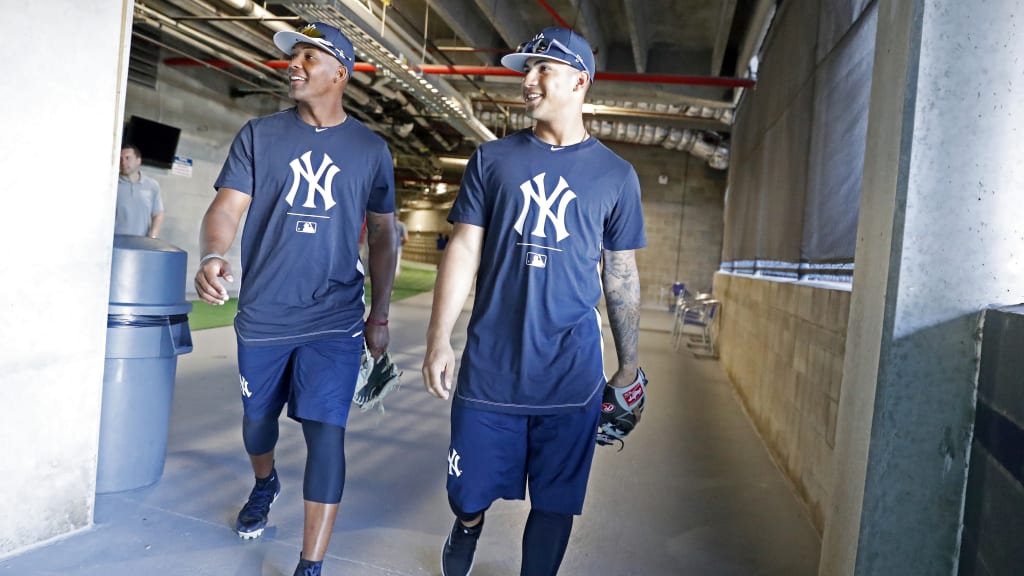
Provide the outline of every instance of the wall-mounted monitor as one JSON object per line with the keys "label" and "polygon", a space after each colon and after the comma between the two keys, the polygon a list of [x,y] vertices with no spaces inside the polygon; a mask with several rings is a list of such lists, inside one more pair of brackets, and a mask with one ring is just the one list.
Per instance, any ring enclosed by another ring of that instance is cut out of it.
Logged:
{"label": "wall-mounted monitor", "polygon": [[180,134],[179,128],[136,116],[131,116],[125,127],[122,140],[123,145],[133,145],[139,148],[142,156],[143,164],[161,168],[171,168],[176,154],[176,150]]}

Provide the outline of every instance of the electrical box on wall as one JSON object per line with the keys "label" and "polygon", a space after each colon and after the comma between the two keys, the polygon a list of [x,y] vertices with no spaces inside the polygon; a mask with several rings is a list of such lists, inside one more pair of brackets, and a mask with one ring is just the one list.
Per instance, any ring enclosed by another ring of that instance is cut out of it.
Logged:
{"label": "electrical box on wall", "polygon": [[666,185],[668,182],[668,176],[664,174],[660,174],[658,177],[658,183],[661,185]]}

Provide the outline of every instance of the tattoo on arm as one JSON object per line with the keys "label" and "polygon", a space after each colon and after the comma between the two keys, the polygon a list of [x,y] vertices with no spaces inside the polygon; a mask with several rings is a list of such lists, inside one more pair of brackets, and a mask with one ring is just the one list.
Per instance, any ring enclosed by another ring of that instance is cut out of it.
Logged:
{"label": "tattoo on arm", "polygon": [[634,251],[605,251],[602,277],[610,325],[619,361],[620,367],[637,365],[637,356],[639,323],[640,287]]}

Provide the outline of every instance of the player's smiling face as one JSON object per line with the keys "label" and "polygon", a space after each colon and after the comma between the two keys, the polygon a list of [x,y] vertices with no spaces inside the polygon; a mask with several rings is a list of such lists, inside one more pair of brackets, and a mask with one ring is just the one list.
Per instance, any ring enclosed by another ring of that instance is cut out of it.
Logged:
{"label": "player's smiling face", "polygon": [[307,102],[317,97],[330,94],[334,87],[336,80],[340,82],[344,67],[338,60],[329,53],[311,44],[299,43],[293,47],[288,71],[289,89],[289,96],[299,102]]}
{"label": "player's smiling face", "polygon": [[563,113],[566,106],[572,102],[575,95],[573,89],[580,80],[580,72],[567,64],[540,58],[530,58],[524,66],[523,95],[527,114],[536,120],[549,121]]}

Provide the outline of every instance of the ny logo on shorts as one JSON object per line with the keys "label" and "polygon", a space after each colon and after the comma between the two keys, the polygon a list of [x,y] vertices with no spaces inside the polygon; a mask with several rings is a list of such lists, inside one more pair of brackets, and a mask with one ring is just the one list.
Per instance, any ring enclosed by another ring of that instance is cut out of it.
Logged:
{"label": "ny logo on shorts", "polygon": [[249,384],[247,380],[240,373],[239,377],[240,383],[240,390],[243,396],[247,397],[251,397],[253,395],[249,389]]}
{"label": "ny logo on shorts", "polygon": [[448,474],[458,477],[462,476],[462,470],[459,468],[460,456],[454,448],[452,448],[448,456]]}

